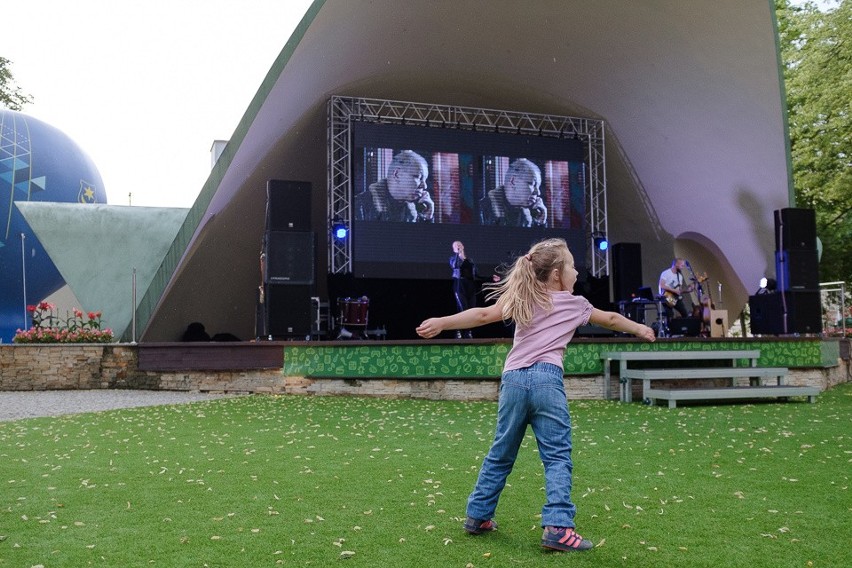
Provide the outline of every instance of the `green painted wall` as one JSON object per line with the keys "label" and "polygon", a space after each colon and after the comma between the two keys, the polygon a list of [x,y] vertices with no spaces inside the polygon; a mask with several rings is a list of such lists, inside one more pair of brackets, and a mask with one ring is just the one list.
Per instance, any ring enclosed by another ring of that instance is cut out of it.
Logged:
{"label": "green painted wall", "polygon": [[[404,378],[498,378],[511,343],[477,344],[438,344],[429,342],[393,345],[377,342],[366,345],[362,343],[347,345],[297,345],[285,347],[283,374],[289,376],[364,378],[375,377]],[[794,341],[785,340],[752,342],[732,341],[688,341],[649,343],[571,343],[566,350],[564,364],[566,375],[601,374],[602,370],[601,351],[707,351],[757,349],[761,351],[759,366],[799,368],[830,367],[836,365],[839,354],[838,342],[815,339]]]}

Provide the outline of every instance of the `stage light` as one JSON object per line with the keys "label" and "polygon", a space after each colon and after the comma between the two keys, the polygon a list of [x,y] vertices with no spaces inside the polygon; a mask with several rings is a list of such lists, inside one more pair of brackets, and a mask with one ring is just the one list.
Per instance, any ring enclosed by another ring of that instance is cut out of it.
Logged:
{"label": "stage light", "polygon": [[608,250],[608,239],[604,236],[595,236],[594,241],[595,247],[602,252]]}
{"label": "stage light", "polygon": [[759,288],[756,294],[759,295],[772,293],[776,291],[777,287],[777,283],[775,279],[762,277],[759,282]]}
{"label": "stage light", "polygon": [[334,238],[340,241],[345,240],[348,235],[348,229],[344,223],[340,221],[337,221],[332,224],[331,233]]}

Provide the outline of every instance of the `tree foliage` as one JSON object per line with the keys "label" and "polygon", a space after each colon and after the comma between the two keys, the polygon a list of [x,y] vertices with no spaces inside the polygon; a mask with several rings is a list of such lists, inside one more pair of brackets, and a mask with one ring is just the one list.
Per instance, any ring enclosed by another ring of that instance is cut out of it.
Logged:
{"label": "tree foliage", "polygon": [[787,100],[794,187],[797,206],[816,210],[818,234],[823,244],[823,254],[820,266],[822,280],[852,281],[852,163],[850,100],[852,89],[852,0],[843,0],[822,12],[811,1],[799,6],[792,5],[790,0],[776,0],[780,41]]}
{"label": "tree foliage", "polygon": [[24,105],[32,102],[32,97],[22,92],[19,87],[15,84],[14,78],[10,69],[12,62],[0,55],[0,105],[12,110],[21,111]]}

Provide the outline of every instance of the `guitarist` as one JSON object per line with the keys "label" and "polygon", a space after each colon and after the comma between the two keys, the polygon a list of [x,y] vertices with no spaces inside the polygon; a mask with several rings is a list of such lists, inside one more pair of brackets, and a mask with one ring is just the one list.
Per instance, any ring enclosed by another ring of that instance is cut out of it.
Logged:
{"label": "guitarist", "polygon": [[681,258],[675,258],[672,263],[671,267],[663,271],[660,276],[659,283],[659,292],[660,296],[665,298],[667,310],[671,316],[672,309],[678,313],[680,317],[687,317],[689,313],[685,306],[682,296],[683,293],[687,293],[692,291],[692,287],[684,284],[685,279],[683,274],[683,270],[686,265],[686,261]]}

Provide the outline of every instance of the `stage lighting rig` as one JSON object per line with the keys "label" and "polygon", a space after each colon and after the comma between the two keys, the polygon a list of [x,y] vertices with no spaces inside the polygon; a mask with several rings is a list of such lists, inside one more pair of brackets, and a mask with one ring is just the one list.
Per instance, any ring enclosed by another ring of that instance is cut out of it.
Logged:
{"label": "stage lighting rig", "polygon": [[604,235],[600,233],[593,235],[593,239],[595,248],[599,251],[603,252],[608,250],[609,245],[607,237]]}

